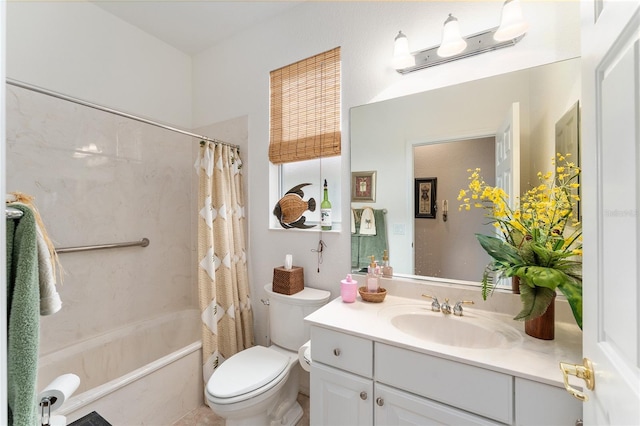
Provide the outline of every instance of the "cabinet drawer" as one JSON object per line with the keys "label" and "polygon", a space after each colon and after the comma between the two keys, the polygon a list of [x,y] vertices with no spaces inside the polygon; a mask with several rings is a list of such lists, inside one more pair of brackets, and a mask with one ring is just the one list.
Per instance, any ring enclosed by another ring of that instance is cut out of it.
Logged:
{"label": "cabinet drawer", "polygon": [[513,395],[514,389],[512,376],[404,349],[376,343],[375,350],[375,380],[380,382],[492,419],[509,424],[513,424]]}
{"label": "cabinet drawer", "polygon": [[311,357],[313,362],[319,362],[366,377],[371,378],[373,370],[373,342],[367,339],[349,335],[315,326],[311,328]]}

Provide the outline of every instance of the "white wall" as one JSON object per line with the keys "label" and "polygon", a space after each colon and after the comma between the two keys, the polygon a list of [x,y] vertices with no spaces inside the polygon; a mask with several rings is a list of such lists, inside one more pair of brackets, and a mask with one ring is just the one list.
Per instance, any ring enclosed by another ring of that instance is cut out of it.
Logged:
{"label": "white wall", "polygon": [[90,3],[78,1],[42,1],[38,2],[10,1],[7,8],[7,77],[95,103],[170,124],[189,128],[191,124],[191,58],[187,55],[115,17]]}
{"label": "white wall", "polygon": [[[494,229],[486,220],[483,209],[474,208],[470,211],[459,211],[457,197],[460,190],[468,188],[468,169],[480,168],[485,182],[491,186],[495,185],[495,136],[481,139],[473,139],[417,146],[414,147],[414,158],[413,174],[416,178],[437,177],[436,193],[437,207],[435,218],[414,218],[414,271],[404,270],[409,274],[479,282],[490,258],[477,242],[475,233],[493,233]],[[449,205],[449,211],[445,222],[442,206],[445,199]],[[406,260],[397,255],[389,257],[396,263]],[[413,178],[408,185],[413,187]]]}
{"label": "white wall", "polygon": [[[318,274],[316,254],[310,251],[317,247],[319,234],[268,230],[268,218],[277,197],[273,195],[276,173],[267,158],[269,111],[269,71],[337,46],[342,46],[343,130],[342,201],[350,199],[349,109],[354,106],[550,62],[579,55],[579,2],[525,2],[523,9],[532,29],[517,46],[402,76],[390,68],[393,40],[399,29],[406,33],[414,50],[439,44],[441,26],[449,12],[458,17],[465,35],[498,25],[501,2],[305,2],[285,14],[256,26],[194,57],[194,125],[198,126],[243,115],[249,116],[249,148],[243,153],[250,161],[248,197],[250,276],[253,288],[258,342],[266,336],[265,308],[257,302],[263,295],[262,286],[271,281],[273,268],[281,264],[285,253],[294,253],[298,265],[305,267],[305,285],[331,290],[334,296],[338,295],[339,282],[350,269],[350,233],[322,234],[327,245]],[[348,224],[348,209],[343,209],[341,221]]]}

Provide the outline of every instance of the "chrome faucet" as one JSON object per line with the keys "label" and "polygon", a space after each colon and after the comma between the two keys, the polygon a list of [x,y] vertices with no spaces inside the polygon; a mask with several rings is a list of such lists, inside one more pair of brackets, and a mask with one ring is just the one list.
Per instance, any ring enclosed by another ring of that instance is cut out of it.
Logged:
{"label": "chrome faucet", "polygon": [[463,310],[462,305],[465,304],[474,304],[474,302],[472,301],[458,301],[455,305],[453,309],[453,311],[454,315],[459,316],[463,316]]}
{"label": "chrome faucet", "polygon": [[446,315],[451,314],[451,306],[449,303],[449,299],[445,297],[445,301],[441,304],[441,312]]}
{"label": "chrome faucet", "polygon": [[441,310],[441,306],[437,298],[437,297],[425,294],[422,294],[422,297],[432,299],[431,310],[435,312],[439,312]]}

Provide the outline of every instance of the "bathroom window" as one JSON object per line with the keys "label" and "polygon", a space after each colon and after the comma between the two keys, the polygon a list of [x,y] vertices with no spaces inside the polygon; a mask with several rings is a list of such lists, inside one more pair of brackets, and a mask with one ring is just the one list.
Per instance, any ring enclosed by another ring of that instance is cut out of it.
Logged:
{"label": "bathroom window", "polygon": [[[270,72],[270,132],[269,159],[278,169],[278,195],[274,203],[294,186],[307,182],[312,184],[303,188],[304,199],[314,198],[317,205],[315,212],[306,211],[304,215],[308,224],[318,223],[320,219],[320,208],[323,181],[327,179],[332,211],[333,221],[337,226],[340,219],[341,120],[340,65],[340,47],[328,51]],[[274,227],[278,228],[277,221],[273,221]]]}
{"label": "bathroom window", "polygon": [[291,162],[341,155],[340,106],[340,47],[331,50],[270,72],[270,90],[271,94],[270,113],[270,134],[269,159],[275,165]]}

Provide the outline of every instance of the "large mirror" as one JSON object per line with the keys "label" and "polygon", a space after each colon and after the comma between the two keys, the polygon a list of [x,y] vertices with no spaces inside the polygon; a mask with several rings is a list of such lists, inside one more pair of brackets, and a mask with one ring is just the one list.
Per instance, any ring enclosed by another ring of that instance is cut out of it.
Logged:
{"label": "large mirror", "polygon": [[[352,270],[360,270],[366,266],[371,255],[382,261],[382,251],[386,249],[395,275],[430,277],[475,283],[481,280],[483,270],[489,259],[475,239],[475,232],[490,233],[481,209],[459,212],[458,192],[468,184],[468,169],[481,168],[486,183],[495,183],[495,152],[496,136],[508,117],[515,117],[515,129],[520,141],[512,182],[518,187],[512,189],[516,196],[537,182],[536,173],[552,170],[551,159],[555,153],[555,125],[580,98],[580,59],[568,60],[352,108],[350,112],[351,173],[375,172],[375,201],[352,200]],[[372,221],[378,240],[371,239],[371,233],[363,230]]]}

